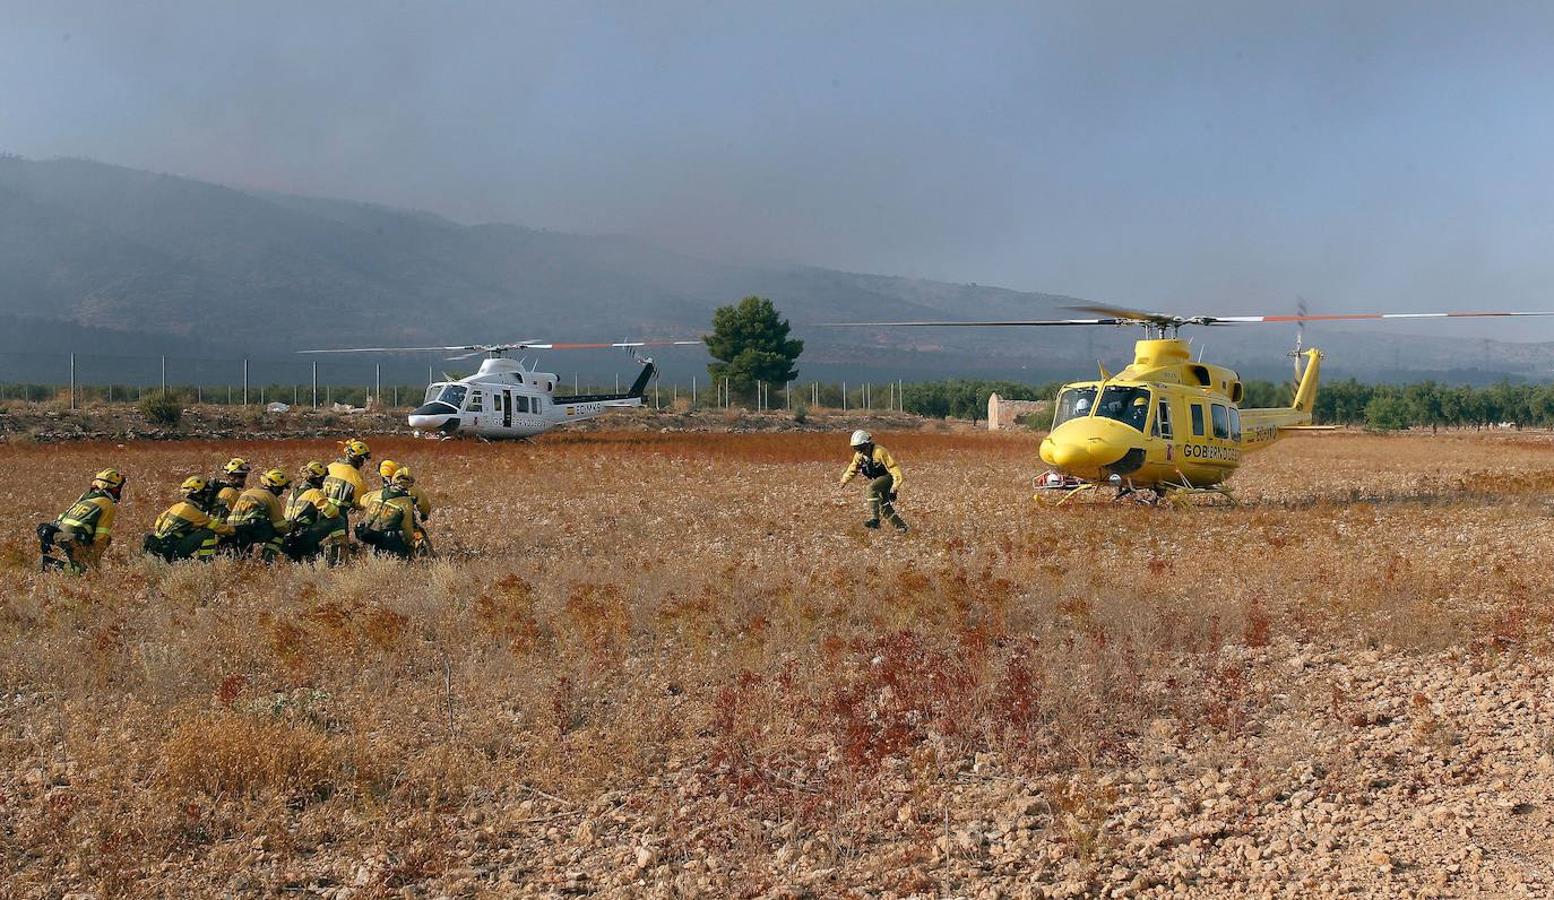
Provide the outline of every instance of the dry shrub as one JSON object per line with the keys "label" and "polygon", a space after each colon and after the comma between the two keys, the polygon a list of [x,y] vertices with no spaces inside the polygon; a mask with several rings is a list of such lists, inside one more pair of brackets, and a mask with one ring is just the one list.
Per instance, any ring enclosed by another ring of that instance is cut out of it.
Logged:
{"label": "dry shrub", "polygon": [[[1041,509],[1029,501],[1032,435],[924,431],[881,435],[907,468],[908,537],[864,531],[860,493],[836,496],[846,434],[569,433],[518,446],[371,439],[377,455],[410,460],[439,505],[431,529],[444,558],[426,565],[360,558],[338,568],[230,563],[169,566],[128,554],[181,478],[239,454],[265,466],[333,456],[334,441],[0,446],[0,464],[15,474],[5,500],[32,520],[54,515],[107,459],[134,479],[116,525],[120,538],[105,569],[76,579],[13,569],[0,617],[0,726],[0,773],[15,831],[0,830],[0,852],[22,869],[23,896],[54,886],[114,894],[148,872],[167,871],[166,895],[242,894],[210,872],[270,866],[245,859],[256,837],[281,835],[342,885],[362,858],[388,857],[363,894],[404,885],[435,894],[465,865],[496,872],[495,848],[513,849],[518,878],[549,890],[546,858],[591,867],[608,841],[562,849],[583,814],[662,841],[671,868],[704,848],[747,877],[723,893],[758,894],[770,887],[771,823],[799,823],[801,851],[844,872],[898,824],[914,860],[930,855],[940,807],[983,776],[1046,788],[1051,828],[1078,858],[1107,856],[1108,776],[1168,746],[1246,744],[1274,713],[1270,689],[1332,706],[1334,722],[1347,723],[1362,701],[1303,674],[1269,676],[1308,641],[1320,648],[1410,653],[1467,645],[1463,657],[1479,669],[1548,652],[1553,576],[1536,541],[1505,542],[1512,529],[1539,528],[1542,514],[1517,485],[1554,479],[1554,452],[1533,442],[1458,441],[1444,457],[1440,445],[1412,438],[1295,438],[1251,459],[1233,481],[1246,505],[1175,512],[1111,503]],[[1419,746],[1450,752],[1448,723],[1411,711]],[[21,774],[70,759],[69,790],[26,787]],[[462,819],[470,809],[498,810],[494,836]],[[1287,784],[1288,760],[1266,769],[1268,780]],[[883,801],[917,807],[901,823]],[[79,873],[113,868],[112,885]]]}
{"label": "dry shrub", "polygon": [[328,736],[309,726],[220,710],[196,714],[176,725],[162,747],[161,755],[166,781],[180,790],[214,796],[257,796],[274,793],[322,797],[333,790],[340,775],[338,755]]}
{"label": "dry shrub", "polygon": [[515,653],[527,653],[536,650],[543,643],[548,643],[550,636],[540,628],[535,616],[537,598],[532,583],[512,573],[508,573],[478,597],[473,606],[473,613],[476,625],[483,632],[500,641]]}

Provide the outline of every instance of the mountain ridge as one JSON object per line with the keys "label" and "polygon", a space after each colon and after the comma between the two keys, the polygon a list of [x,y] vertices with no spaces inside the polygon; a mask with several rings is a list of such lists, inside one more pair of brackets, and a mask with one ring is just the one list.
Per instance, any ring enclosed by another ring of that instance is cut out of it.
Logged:
{"label": "mountain ridge", "polygon": [[[145,345],[183,342],[192,354],[287,354],[307,346],[395,345],[540,338],[585,340],[677,336],[703,331],[714,307],[753,293],[771,297],[807,342],[806,371],[918,378],[996,374],[1040,380],[1088,372],[1096,358],[1127,358],[1130,334],[1036,330],[821,330],[814,323],[837,320],[1062,318],[1079,298],[998,287],[844,271],[800,264],[705,260],[624,234],[578,235],[505,223],[462,224],[431,213],[374,204],[237,188],[82,159],[31,160],[0,156],[0,316],[21,324],[0,338],[0,349],[28,345],[26,322],[45,321],[80,328],[83,340],[101,344],[107,331],[133,335]],[[1330,351],[1330,373],[1373,376],[1482,371],[1483,377],[1541,378],[1554,369],[1554,346],[1319,330]],[[1279,372],[1287,335],[1276,329],[1213,333],[1217,360],[1252,371]]]}

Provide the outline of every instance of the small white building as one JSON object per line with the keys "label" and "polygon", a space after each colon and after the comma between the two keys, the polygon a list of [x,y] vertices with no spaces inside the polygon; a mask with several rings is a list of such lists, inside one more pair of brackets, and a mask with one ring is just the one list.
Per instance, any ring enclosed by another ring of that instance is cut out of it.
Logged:
{"label": "small white building", "polygon": [[1035,414],[1050,414],[1050,402],[1043,400],[1019,400],[1003,399],[997,392],[989,395],[987,420],[989,430],[994,431],[1016,426],[1018,417]]}

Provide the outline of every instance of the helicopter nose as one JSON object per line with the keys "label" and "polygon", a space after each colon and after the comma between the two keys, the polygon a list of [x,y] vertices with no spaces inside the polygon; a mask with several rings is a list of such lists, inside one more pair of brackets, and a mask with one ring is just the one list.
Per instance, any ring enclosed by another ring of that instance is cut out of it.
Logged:
{"label": "helicopter nose", "polygon": [[1117,471],[1117,467],[1136,449],[1133,445],[1136,441],[1129,439],[1126,427],[1109,419],[1073,419],[1061,425],[1043,440],[1039,450],[1042,460],[1060,472],[1085,479],[1098,480]]}
{"label": "helicopter nose", "polygon": [[416,409],[408,416],[408,423],[411,427],[419,430],[452,432],[458,428],[459,420],[455,414],[456,410],[445,404],[434,401]]}

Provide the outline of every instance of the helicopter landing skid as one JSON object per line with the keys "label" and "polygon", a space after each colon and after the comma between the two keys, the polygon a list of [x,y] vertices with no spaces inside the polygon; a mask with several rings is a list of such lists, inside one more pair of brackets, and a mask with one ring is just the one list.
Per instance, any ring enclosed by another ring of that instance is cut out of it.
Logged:
{"label": "helicopter landing skid", "polygon": [[[1128,499],[1153,505],[1158,502],[1158,496],[1151,498],[1152,489],[1139,489],[1126,482],[1097,482],[1049,471],[1035,478],[1033,499],[1044,506],[1059,507],[1080,499],[1099,500],[1104,498],[1114,502]],[[1104,491],[1112,491],[1111,497],[1106,497]]]}
{"label": "helicopter landing skid", "polygon": [[1179,509],[1196,505],[1191,500],[1196,497],[1224,498],[1233,506],[1240,504],[1230,490],[1222,485],[1200,486],[1193,485],[1184,478],[1181,483],[1169,483],[1148,487],[1137,487],[1126,481],[1089,481],[1048,471],[1035,479],[1033,499],[1042,505],[1055,508],[1079,500],[1119,502],[1130,501],[1156,508],[1163,506]]}
{"label": "helicopter landing skid", "polygon": [[1183,476],[1181,484],[1165,484],[1159,490],[1160,498],[1166,500],[1175,508],[1183,508],[1194,505],[1191,498],[1204,497],[1211,499],[1224,498],[1232,506],[1240,506],[1239,502],[1230,489],[1221,484],[1202,486],[1195,486]]}

